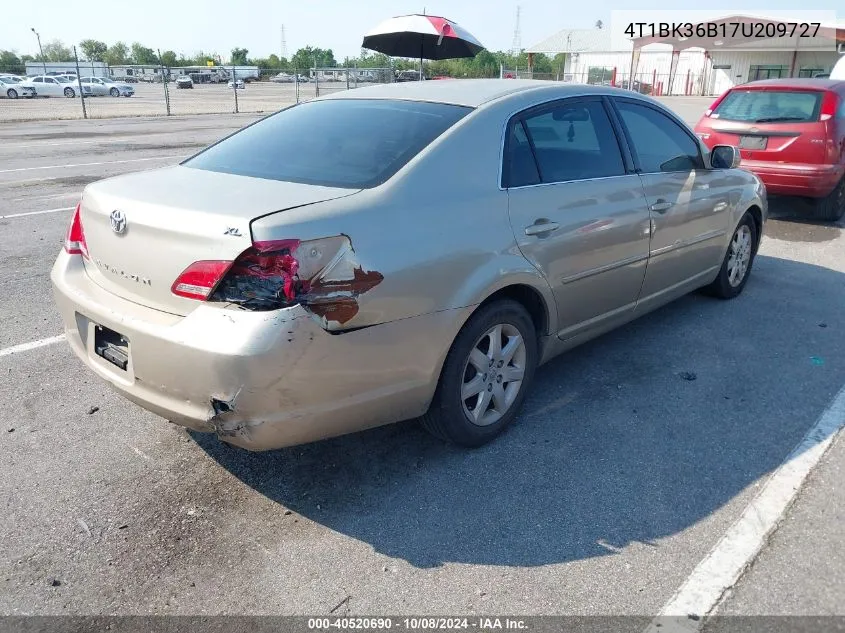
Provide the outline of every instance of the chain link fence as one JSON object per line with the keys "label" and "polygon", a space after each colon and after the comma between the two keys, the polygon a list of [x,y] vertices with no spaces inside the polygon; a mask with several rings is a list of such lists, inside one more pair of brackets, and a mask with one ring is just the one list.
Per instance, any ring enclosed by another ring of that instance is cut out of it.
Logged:
{"label": "chain link fence", "polygon": [[[66,119],[90,119],[147,116],[171,116],[222,113],[270,113],[290,105],[315,98],[321,95],[375,84],[394,82],[394,71],[389,68],[316,68],[286,71],[270,69],[219,66],[205,69],[150,66],[139,68],[107,68],[81,62],[63,75],[55,71],[51,75],[25,76],[12,71],[19,69],[0,69],[0,77],[11,77],[3,86],[8,94],[0,94],[0,122]],[[36,96],[30,96],[24,86],[34,88]]]}

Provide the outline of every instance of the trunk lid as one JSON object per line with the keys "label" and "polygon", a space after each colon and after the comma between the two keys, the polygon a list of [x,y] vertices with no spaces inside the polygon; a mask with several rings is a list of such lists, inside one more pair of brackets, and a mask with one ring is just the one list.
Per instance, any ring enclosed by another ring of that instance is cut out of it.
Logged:
{"label": "trunk lid", "polygon": [[[93,281],[106,290],[129,301],[174,314],[185,315],[197,307],[198,301],[174,295],[171,291],[172,282],[193,262],[204,260],[233,260],[252,244],[250,221],[267,214],[352,195],[360,190],[318,186],[226,174],[179,166],[106,179],[88,186],[82,195],[81,220],[90,258],[85,261],[86,272]],[[117,212],[113,226],[112,213]]]}
{"label": "trunk lid", "polygon": [[820,115],[825,91],[806,89],[761,87],[757,88],[741,87],[732,90],[722,99],[709,117],[709,136],[706,140],[708,146],[726,144],[739,146],[742,159],[795,164],[824,164],[828,156],[827,140],[829,123],[821,120]]}

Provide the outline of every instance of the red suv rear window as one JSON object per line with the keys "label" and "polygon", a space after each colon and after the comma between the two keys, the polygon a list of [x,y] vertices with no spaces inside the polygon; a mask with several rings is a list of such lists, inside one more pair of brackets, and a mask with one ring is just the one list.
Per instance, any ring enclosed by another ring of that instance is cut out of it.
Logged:
{"label": "red suv rear window", "polygon": [[732,90],[716,107],[710,117],[726,120],[760,123],[773,122],[817,122],[819,118],[823,92],[809,91],[743,90]]}

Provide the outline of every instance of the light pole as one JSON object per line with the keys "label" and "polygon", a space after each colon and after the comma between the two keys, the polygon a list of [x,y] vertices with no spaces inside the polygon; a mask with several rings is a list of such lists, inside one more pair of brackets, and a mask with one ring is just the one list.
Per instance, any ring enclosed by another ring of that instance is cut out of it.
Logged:
{"label": "light pole", "polygon": [[45,76],[47,72],[46,69],[46,61],[44,55],[39,33],[34,28],[31,28],[32,32],[36,35],[38,42],[44,72]]}

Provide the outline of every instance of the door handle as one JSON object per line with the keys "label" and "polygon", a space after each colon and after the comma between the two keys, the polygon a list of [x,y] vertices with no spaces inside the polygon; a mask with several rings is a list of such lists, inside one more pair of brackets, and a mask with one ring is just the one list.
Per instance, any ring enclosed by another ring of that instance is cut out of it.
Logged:
{"label": "door handle", "polygon": [[554,231],[560,228],[559,224],[555,222],[538,222],[525,228],[525,235],[530,236],[538,235]]}
{"label": "door handle", "polygon": [[672,207],[674,203],[670,202],[661,200],[651,205],[650,209],[655,212],[662,213],[666,211]]}

